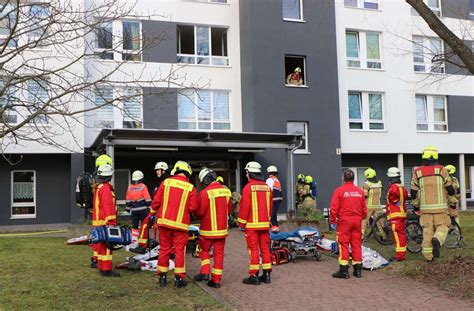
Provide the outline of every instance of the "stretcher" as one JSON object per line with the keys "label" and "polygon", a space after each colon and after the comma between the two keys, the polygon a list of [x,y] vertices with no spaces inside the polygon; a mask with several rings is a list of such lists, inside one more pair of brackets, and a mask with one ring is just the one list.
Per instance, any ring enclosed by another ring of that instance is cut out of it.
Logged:
{"label": "stretcher", "polygon": [[310,257],[319,261],[322,256],[318,245],[322,239],[320,231],[316,228],[310,227],[303,227],[292,231],[275,233],[270,232],[271,244],[271,250],[280,250],[282,247],[288,249],[289,253],[289,261],[296,262],[297,257]]}

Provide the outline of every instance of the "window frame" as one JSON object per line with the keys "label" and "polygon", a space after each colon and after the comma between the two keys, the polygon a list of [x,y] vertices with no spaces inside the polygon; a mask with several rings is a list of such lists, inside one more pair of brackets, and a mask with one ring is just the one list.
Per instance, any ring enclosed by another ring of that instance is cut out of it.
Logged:
{"label": "window frame", "polygon": [[[98,38],[96,30],[94,32],[94,39],[93,52],[94,58],[100,61],[108,61],[138,63],[143,63],[143,48],[144,44],[143,29],[143,21],[139,19],[122,19],[118,20],[110,21],[105,21],[99,24],[111,24],[112,45],[111,49],[105,48],[98,48],[97,46]],[[123,36],[123,22],[137,23],[139,24],[140,40],[140,47],[138,55],[139,55],[139,60],[130,60],[124,59],[123,54],[134,54],[133,51],[135,50],[127,50],[123,49],[123,45],[124,41]],[[113,58],[102,58],[99,56],[104,54],[111,54]],[[116,33],[113,33],[115,29]]]}
{"label": "window frame", "polygon": [[[0,7],[4,5],[4,10],[0,12],[0,15],[1,19],[10,23],[11,20],[13,20],[13,23],[16,23],[16,15],[13,16],[13,18],[8,15],[15,14],[15,13],[17,9],[16,7],[16,3],[8,2],[9,3],[4,3],[0,4]],[[11,38],[6,47],[6,49],[12,49],[17,47],[18,43],[18,38]],[[0,34],[0,45],[3,45],[5,40],[8,39],[9,35],[6,35]],[[6,27],[5,29],[7,29],[11,32],[11,28]],[[10,44],[13,43],[13,45]]]}
{"label": "window frame", "polygon": [[376,1],[371,3],[377,3],[377,9],[370,8],[366,8],[365,5],[366,0],[356,0],[356,6],[354,6],[346,5],[344,1],[344,6],[345,8],[358,9],[368,10],[375,11],[381,11],[380,8],[380,4],[381,4],[379,0],[373,0]]}
{"label": "window frame", "polygon": [[[304,10],[303,5],[304,7],[304,1],[302,0],[296,0],[299,1],[299,7],[300,19],[286,18],[284,16],[283,6],[282,9],[282,17],[283,21],[290,22],[305,22],[304,17]],[[282,6],[284,0],[280,0],[282,1]]]}
{"label": "window frame", "polygon": [[[35,83],[40,84],[39,80],[40,81],[44,82],[46,85],[46,93],[47,95],[46,102],[50,100],[51,92],[50,94],[51,90],[50,84],[48,79],[43,78],[40,78],[36,79],[32,79],[25,81],[26,87],[26,101],[30,103],[36,102],[39,98],[30,98],[30,96],[37,96],[32,94],[32,91],[30,91],[30,83]],[[36,126],[47,127],[51,126],[50,120],[50,116],[46,114],[42,115],[39,115],[29,120],[29,126]],[[45,120],[43,121],[36,122],[36,120],[40,120],[41,119]],[[29,112],[27,113],[32,113],[32,112],[28,110]]]}
{"label": "window frame", "polygon": [[[40,39],[46,32],[46,37],[48,37],[47,31],[48,32],[47,26],[46,28],[41,36],[36,36],[35,32],[30,29],[31,27],[38,28],[36,31],[40,31],[40,26],[37,26],[37,24],[33,24],[31,23],[35,22],[33,17],[31,13],[32,8],[35,7],[40,7],[44,10],[46,11],[46,16],[48,17],[51,15],[47,6],[48,2],[38,2],[34,3],[31,3],[28,8],[28,27],[29,29],[26,37],[28,45],[36,42],[36,47],[32,47],[32,48],[37,49],[44,49],[49,47],[43,47],[43,43],[42,45]],[[43,16],[39,17],[43,19]],[[47,42],[44,43],[47,44]]]}
{"label": "window frame", "polygon": [[307,121],[287,121],[287,134],[293,134],[288,132],[288,124],[290,123],[294,123],[303,124],[304,126],[304,134],[303,136],[305,144],[305,148],[303,149],[299,149],[299,148],[294,151],[294,154],[309,154],[311,153],[309,149],[309,122]]}
{"label": "window frame", "polygon": [[[119,104],[123,106],[121,108],[123,112],[122,115],[121,128],[125,129],[127,127],[124,127],[124,122],[140,122],[141,127],[132,127],[135,129],[143,129],[144,127],[144,107],[143,94],[141,94],[133,97],[139,97],[139,98],[138,102],[140,106],[140,120],[138,121],[126,116],[125,113],[125,105],[126,101],[124,100],[120,101],[122,102]],[[138,89],[138,93],[142,93],[142,88],[138,87],[126,87],[122,89],[122,91],[125,96],[125,91],[127,88]]]}
{"label": "window frame", "polygon": [[[36,170],[12,170],[10,178],[10,187],[11,189],[10,194],[11,198],[10,203],[10,219],[35,219],[37,216],[37,202],[36,189],[37,177]],[[33,172],[33,203],[14,203],[14,193],[13,189],[14,181],[14,173],[17,172]],[[34,214],[23,214],[13,215],[13,207],[28,207],[30,206],[34,206]]]}
{"label": "window frame", "polygon": [[[14,125],[18,124],[20,115],[16,110],[7,110],[3,112],[3,120],[0,120],[0,122],[4,122],[5,124]],[[2,102],[6,102],[4,103],[7,104],[9,95],[10,96],[17,97],[17,93],[21,90],[15,85],[10,85],[10,87],[9,88],[5,90],[4,94],[0,98],[0,107],[4,106],[3,105]],[[5,116],[10,117],[14,117],[15,121],[16,122],[5,122]],[[3,77],[0,77],[0,88],[2,88],[4,84],[4,80]]]}
{"label": "window frame", "polygon": [[354,173],[354,185],[356,185],[358,187],[362,187],[363,185],[364,184],[359,185],[358,182],[359,175],[358,172],[360,170],[363,177],[365,181],[365,177],[364,172],[366,170],[368,166],[367,167],[353,166],[352,167],[342,166],[341,169],[341,173],[345,172],[344,171],[349,169],[353,171]]}
{"label": "window frame", "polygon": [[[429,6],[429,0],[423,0],[423,1],[430,9],[438,18],[442,18],[443,17],[442,10],[442,5],[441,1],[443,0],[437,0],[439,9],[433,10],[433,8]],[[412,7],[410,7],[411,15],[414,16],[419,16],[418,12]]]}
{"label": "window frame", "polygon": [[[383,48],[383,33],[378,31],[370,31],[351,29],[349,28],[345,30],[345,34],[346,68],[351,69],[358,69],[380,71],[384,71]],[[378,35],[378,45],[379,59],[368,58],[368,43],[367,38],[368,38],[367,34]],[[358,57],[348,57],[347,34],[356,34],[357,44]],[[368,66],[368,63],[378,63],[381,68],[372,68]],[[358,63],[358,66],[351,65],[351,63]]]}
{"label": "window frame", "polygon": [[[415,116],[416,132],[421,133],[449,133],[449,125],[447,96],[443,95],[435,95],[419,94],[415,94]],[[424,97],[424,101],[426,106],[426,116],[427,120],[426,123],[419,123],[416,117],[416,97]],[[443,122],[435,121],[434,116],[435,115],[434,100],[436,97],[443,98],[444,104],[445,121]],[[427,131],[418,129],[418,125],[427,123],[428,127]],[[437,125],[446,125],[446,130],[436,130],[435,127]]]}
{"label": "window frame", "polygon": [[285,85],[286,87],[305,88],[309,87],[308,83],[307,82],[306,61],[306,56],[289,54],[285,54],[284,56],[284,60],[285,70],[286,68],[286,58],[302,58],[303,60],[303,84],[301,85],[294,85],[286,83],[287,78],[286,71],[285,74],[285,80],[284,78]]}
{"label": "window frame", "polygon": [[[193,97],[192,101],[193,107],[193,118],[180,118],[179,111],[179,106],[178,109],[178,130],[187,131],[223,131],[227,132],[232,131],[232,121],[231,98],[231,91],[227,90],[199,90],[197,91],[193,91]],[[215,111],[215,104],[214,97],[216,92],[222,92],[228,94],[228,102],[229,120],[216,120],[214,115]],[[198,91],[206,91],[210,92],[210,120],[199,120],[199,109],[201,109],[198,104],[199,102],[199,98]],[[215,123],[229,123],[229,129],[214,129]],[[180,123],[195,123],[195,129],[181,128],[179,126]],[[211,127],[210,129],[200,129],[199,126],[200,123],[210,123]],[[179,96],[183,96],[187,97],[186,95],[178,93],[178,104],[179,102]]]}
{"label": "window frame", "polygon": [[[123,19],[125,20],[120,20],[121,28],[121,36],[122,44],[120,44],[119,51],[121,55],[121,60],[127,62],[142,62],[143,60],[143,31],[142,24],[141,20],[137,20]],[[125,42],[124,37],[124,30],[123,32],[124,23],[137,23],[139,26],[139,39],[140,45],[138,50],[138,54],[134,53],[134,50],[128,50],[123,48],[123,43]],[[124,59],[124,54],[137,55],[139,58],[139,60],[129,60]]]}
{"label": "window frame", "polygon": [[[385,97],[385,93],[377,91],[365,91],[349,90],[347,100],[348,118],[348,122],[347,124],[349,131],[353,131],[356,132],[360,131],[367,132],[387,132],[386,124],[386,120]],[[381,107],[382,119],[380,120],[370,118],[370,95],[379,95],[381,100]],[[350,119],[349,112],[349,95],[359,95],[359,104],[361,111],[361,119]],[[362,129],[350,128],[350,123],[358,123],[362,124]],[[384,128],[380,129],[370,129],[371,124],[382,124]]]}
{"label": "window frame", "polygon": [[[432,40],[440,41],[440,45],[441,49],[440,53],[442,56],[445,52],[444,42],[441,38],[433,37],[429,37],[414,35],[412,38],[413,47],[412,50],[413,72],[419,74],[446,74],[446,65],[444,61],[436,62],[432,62],[433,59],[429,57],[432,53],[431,44],[432,46]],[[423,62],[415,62],[415,44],[422,48],[422,54]],[[416,66],[423,66],[425,71],[416,70]],[[436,70],[433,71],[434,68],[442,69],[442,71]],[[419,39],[422,39],[421,44],[419,43]]]}

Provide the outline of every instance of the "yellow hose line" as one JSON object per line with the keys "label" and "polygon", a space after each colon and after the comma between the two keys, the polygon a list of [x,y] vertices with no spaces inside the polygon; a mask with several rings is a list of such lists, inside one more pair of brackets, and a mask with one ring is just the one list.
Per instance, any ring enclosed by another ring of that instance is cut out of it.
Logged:
{"label": "yellow hose line", "polygon": [[0,234],[0,237],[5,237],[22,236],[26,236],[39,235],[56,233],[60,233],[67,232],[67,230],[63,230],[65,229],[61,230],[47,231],[41,232],[23,233],[14,233],[4,234]]}

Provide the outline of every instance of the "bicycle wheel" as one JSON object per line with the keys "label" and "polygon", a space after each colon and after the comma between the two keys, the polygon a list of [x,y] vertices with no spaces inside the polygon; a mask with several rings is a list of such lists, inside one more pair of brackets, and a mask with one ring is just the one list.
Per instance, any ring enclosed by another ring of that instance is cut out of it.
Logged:
{"label": "bicycle wheel", "polygon": [[454,221],[453,221],[448,229],[448,233],[446,239],[445,244],[444,244],[446,248],[451,249],[460,247],[460,243],[462,238],[462,233],[459,224]]}
{"label": "bicycle wheel", "polygon": [[417,253],[421,252],[422,248],[423,232],[423,230],[420,224],[416,222],[408,222],[407,221],[405,230],[406,234],[407,246],[406,244],[407,250],[411,253]]}
{"label": "bicycle wheel", "polygon": [[376,241],[381,244],[384,245],[389,245],[393,243],[393,235],[391,229],[390,224],[387,218],[386,214],[379,214],[375,219],[373,225],[373,235]]}

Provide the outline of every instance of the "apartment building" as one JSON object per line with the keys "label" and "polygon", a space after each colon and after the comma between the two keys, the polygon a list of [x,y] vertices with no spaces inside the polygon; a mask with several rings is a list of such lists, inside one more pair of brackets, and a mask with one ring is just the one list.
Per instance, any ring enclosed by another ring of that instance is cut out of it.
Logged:
{"label": "apartment building", "polygon": [[[114,157],[116,174],[114,180],[118,202],[122,203],[133,170],[142,170],[150,190],[154,188],[153,166],[158,161],[173,162],[180,159],[189,161],[196,174],[204,166],[212,168],[223,177],[233,191],[239,191],[245,181],[242,169],[247,161],[257,160],[265,167],[273,164],[279,168],[287,208],[293,207],[292,184],[295,174],[304,173],[314,176],[318,185],[318,208],[328,208],[333,189],[340,184],[341,168],[353,167],[360,184],[365,167],[373,166],[381,177],[389,166],[401,166],[407,183],[412,167],[418,164],[420,151],[427,143],[437,146],[442,154],[441,160],[465,168],[466,195],[469,200],[474,176],[473,77],[447,63],[432,63],[429,50],[448,51],[446,47],[410,9],[404,1],[376,0],[344,0],[330,1],[306,0],[138,0],[134,16],[99,25],[97,30],[86,37],[94,57],[84,61],[78,70],[98,75],[111,62],[126,62],[113,79],[158,77],[174,72],[179,83],[171,85],[166,81],[128,85],[120,89],[99,85],[83,106],[102,105],[105,101],[127,94],[117,108],[104,107],[83,116],[83,125],[75,128],[74,136],[80,147],[68,152],[30,142],[9,148],[7,153],[17,164],[0,163],[0,226],[80,222],[84,212],[75,207],[75,179],[83,171],[93,171],[94,156],[105,152]],[[462,22],[473,28],[468,1],[440,1],[429,3],[451,27],[460,32]],[[302,71],[301,85],[288,84],[287,78],[298,66]],[[153,38],[159,38],[159,45],[137,52]],[[74,137],[65,133],[59,139],[66,142]],[[112,49],[118,39],[123,41],[119,49]]]}

